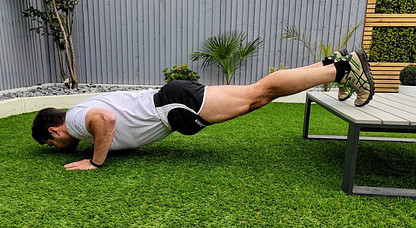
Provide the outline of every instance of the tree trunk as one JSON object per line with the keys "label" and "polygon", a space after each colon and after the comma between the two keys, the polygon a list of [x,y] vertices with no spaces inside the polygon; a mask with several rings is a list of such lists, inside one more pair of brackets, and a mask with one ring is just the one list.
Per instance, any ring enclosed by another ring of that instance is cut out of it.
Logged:
{"label": "tree trunk", "polygon": [[65,85],[68,89],[70,87],[69,83],[69,79],[64,69],[63,60],[63,58],[61,50],[59,48],[57,43],[55,43],[57,53],[58,53],[59,64],[60,68],[61,75],[65,84]]}
{"label": "tree trunk", "polygon": [[72,81],[72,85],[71,88],[74,89],[78,87],[78,83],[74,70],[72,62],[71,64],[71,59],[70,55],[68,38],[67,34],[61,20],[59,13],[57,9],[56,0],[52,0],[53,8],[54,12],[59,24],[60,30],[61,30],[64,42],[65,52],[65,58],[70,76]]}
{"label": "tree trunk", "polygon": [[69,36],[68,34],[69,49],[71,58],[72,67],[74,74],[74,78],[72,78],[72,89],[77,88],[78,86],[78,81],[76,76],[75,65],[76,64],[75,59],[75,55],[74,46],[72,40],[72,28],[73,20],[68,17],[70,17],[68,13],[66,16],[66,22]]}

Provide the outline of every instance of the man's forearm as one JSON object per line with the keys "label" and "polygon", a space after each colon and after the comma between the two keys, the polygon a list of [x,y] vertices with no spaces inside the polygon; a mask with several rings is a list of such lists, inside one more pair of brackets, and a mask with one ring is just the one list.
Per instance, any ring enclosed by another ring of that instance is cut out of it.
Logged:
{"label": "man's forearm", "polygon": [[100,165],[104,163],[112,142],[114,136],[115,130],[115,118],[108,118],[101,116],[97,116],[91,124],[91,128],[94,135],[94,147],[93,162]]}
{"label": "man's forearm", "polygon": [[64,166],[67,170],[82,170],[97,169],[104,163],[114,137],[116,125],[116,118],[113,112],[104,109],[94,108],[87,112],[85,119],[86,126],[87,130],[94,138],[94,154],[92,160],[86,159],[76,162],[69,163]]}
{"label": "man's forearm", "polygon": [[93,162],[99,165],[103,164],[105,160],[111,145],[114,136],[116,124],[116,119],[113,113],[106,110],[100,109],[89,110],[91,111],[87,115],[88,117],[86,126],[88,131],[93,135],[94,139],[94,147]]}

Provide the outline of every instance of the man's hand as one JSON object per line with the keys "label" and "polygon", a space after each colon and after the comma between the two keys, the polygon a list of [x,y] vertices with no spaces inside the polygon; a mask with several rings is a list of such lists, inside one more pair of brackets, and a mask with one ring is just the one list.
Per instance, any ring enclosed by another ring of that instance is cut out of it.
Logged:
{"label": "man's hand", "polygon": [[[94,138],[94,148],[93,161],[97,162],[97,164],[103,164],[105,160],[112,142],[114,136],[116,124],[116,116],[111,112],[107,110],[98,108],[91,108],[87,113],[85,117],[85,125],[87,130]],[[90,159],[87,159],[76,162],[70,163],[65,165],[66,170],[89,170],[99,168],[90,163]]]}
{"label": "man's hand", "polygon": [[73,162],[65,165],[66,170],[84,170],[99,169],[91,164],[89,159],[85,159],[77,162]]}

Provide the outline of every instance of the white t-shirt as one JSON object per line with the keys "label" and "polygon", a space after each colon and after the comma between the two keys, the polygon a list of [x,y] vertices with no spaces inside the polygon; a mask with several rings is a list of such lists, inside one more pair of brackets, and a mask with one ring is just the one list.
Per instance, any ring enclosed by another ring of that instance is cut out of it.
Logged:
{"label": "white t-shirt", "polygon": [[138,92],[131,92],[121,91],[109,93],[90,98],[72,107],[67,111],[65,120],[68,131],[70,135],[76,138],[94,144],[94,137],[87,131],[85,124],[85,117],[88,111],[92,108],[101,108],[113,112],[116,116],[116,131],[111,145],[110,150],[116,150],[136,148],[159,140],[164,138],[171,133],[170,127],[162,123],[154,105],[153,96],[157,91],[151,89]]}

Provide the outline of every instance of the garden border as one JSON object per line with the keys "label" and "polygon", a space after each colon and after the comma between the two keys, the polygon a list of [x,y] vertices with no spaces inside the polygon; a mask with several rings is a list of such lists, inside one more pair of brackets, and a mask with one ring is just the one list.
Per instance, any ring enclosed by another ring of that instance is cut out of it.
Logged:
{"label": "garden border", "polygon": [[[5,118],[14,115],[38,111],[44,108],[51,107],[62,109],[69,108],[69,107],[86,99],[104,93],[84,93],[86,94],[61,95],[47,96],[29,97],[17,98],[6,100],[0,101],[0,118]],[[305,103],[306,97],[306,91],[305,91],[292,95],[275,99],[273,102],[292,103]],[[17,91],[31,88],[22,88],[18,89],[15,89],[0,91],[0,94]],[[312,88],[311,91],[316,91],[316,88]],[[38,87],[43,85],[33,86]]]}

